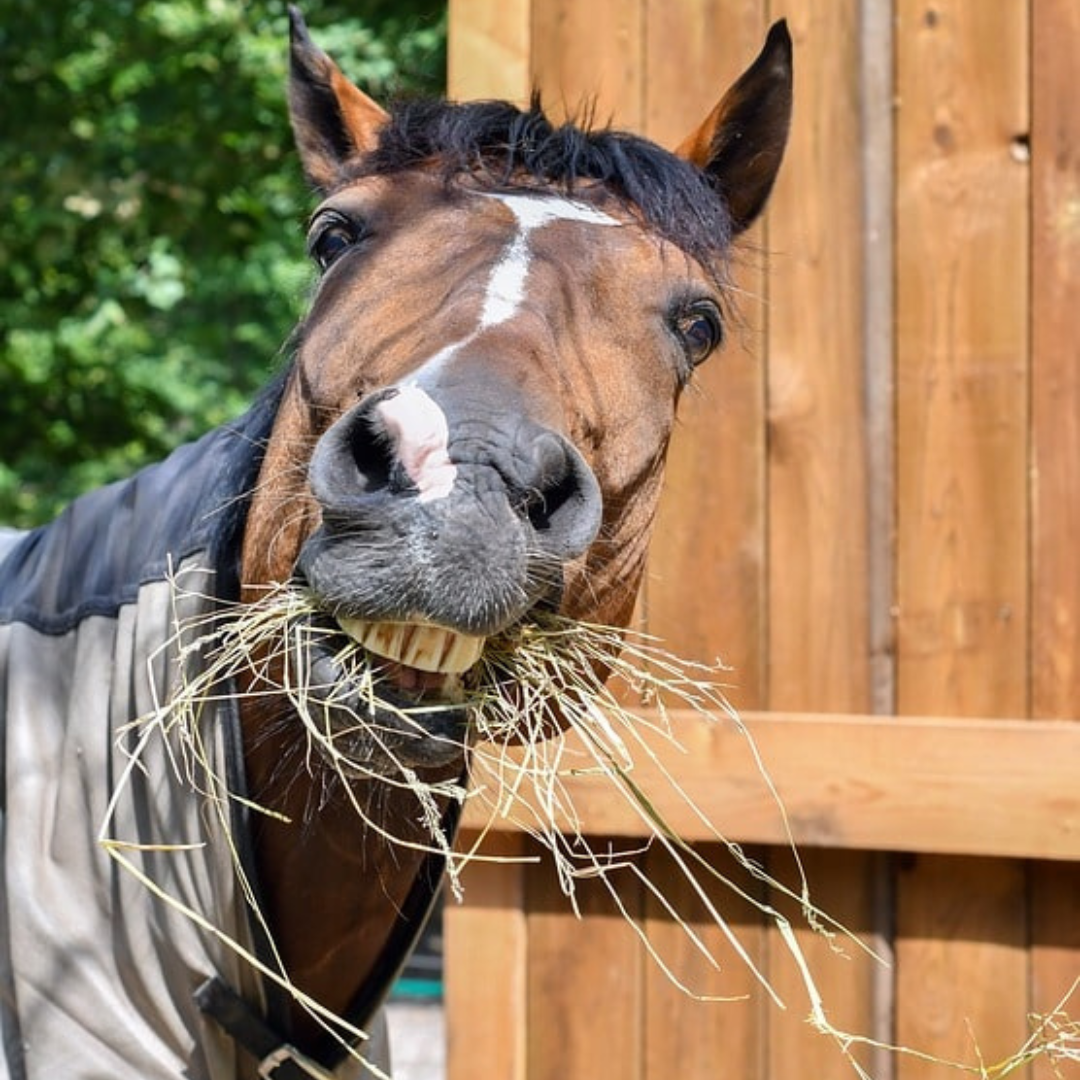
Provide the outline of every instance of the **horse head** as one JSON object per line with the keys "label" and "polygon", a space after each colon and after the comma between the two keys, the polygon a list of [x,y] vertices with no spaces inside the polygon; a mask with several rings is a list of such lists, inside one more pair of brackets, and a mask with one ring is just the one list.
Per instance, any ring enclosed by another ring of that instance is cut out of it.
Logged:
{"label": "horse head", "polygon": [[[488,640],[542,609],[609,625],[626,625],[638,590],[678,398],[695,371],[722,343],[728,302],[726,267],[730,243],[757,217],[771,189],[786,142],[791,100],[791,44],[784,24],[775,25],[758,59],[674,154],[629,134],[552,125],[536,101],[524,112],[504,103],[406,104],[389,113],[350,82],[311,40],[296,10],[292,11],[290,113],[303,167],[321,199],[309,222],[308,248],[320,274],[309,312],[296,334],[296,357],[250,512],[244,549],[244,575],[251,583],[298,578],[341,632],[368,649],[391,707],[378,718],[400,762],[421,767],[462,758],[466,712],[446,707]],[[332,638],[314,662],[320,681],[341,693]],[[403,727],[397,707],[404,699],[413,711]]]}
{"label": "horse head", "polygon": [[[374,1016],[437,895],[461,804],[472,736],[496,699],[528,740],[560,721],[545,653],[516,689],[501,682],[496,657],[526,653],[520,641],[571,621],[626,626],[638,591],[678,399],[697,369],[721,345],[729,306],[728,251],[764,206],[784,150],[791,102],[791,41],[779,23],[757,60],[675,153],[628,134],[551,123],[538,105],[411,103],[384,110],[345,78],[292,13],[290,108],[304,170],[320,196],[307,233],[318,279],[287,370],[245,415],[123,482],[86,494],[49,526],[0,542],[0,719],[4,734],[6,865],[0,962],[5,1048],[12,1074],[125,1076],[332,1075]],[[616,630],[583,662],[601,667],[619,637]],[[539,722],[523,722],[523,696],[540,701]],[[134,889],[119,864],[152,888]]]}

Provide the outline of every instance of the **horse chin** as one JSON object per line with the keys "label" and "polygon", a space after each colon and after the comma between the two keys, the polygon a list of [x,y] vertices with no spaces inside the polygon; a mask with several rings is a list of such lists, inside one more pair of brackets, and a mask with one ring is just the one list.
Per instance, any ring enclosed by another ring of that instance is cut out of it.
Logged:
{"label": "horse chin", "polygon": [[[322,705],[329,724],[334,765],[357,776],[399,775],[405,770],[445,769],[451,766],[463,766],[468,743],[469,727],[464,678],[480,659],[485,639],[422,623],[379,623],[344,617],[334,620],[339,632],[311,644],[309,693]],[[344,648],[352,653],[348,663],[342,659]]]}

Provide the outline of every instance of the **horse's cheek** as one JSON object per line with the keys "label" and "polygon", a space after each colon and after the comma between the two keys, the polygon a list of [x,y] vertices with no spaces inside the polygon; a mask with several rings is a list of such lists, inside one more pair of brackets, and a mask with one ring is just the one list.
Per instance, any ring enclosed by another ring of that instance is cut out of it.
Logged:
{"label": "horse's cheek", "polygon": [[295,409],[283,409],[278,417],[250,504],[242,545],[242,581],[247,582],[283,582],[290,578],[302,544],[318,525],[321,513],[309,490],[306,480],[308,451],[314,436],[305,430]]}

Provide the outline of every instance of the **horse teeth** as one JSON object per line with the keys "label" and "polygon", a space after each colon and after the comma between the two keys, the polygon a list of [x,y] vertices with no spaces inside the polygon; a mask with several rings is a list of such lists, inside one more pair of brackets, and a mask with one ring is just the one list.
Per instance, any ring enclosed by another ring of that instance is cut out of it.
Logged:
{"label": "horse teeth", "polygon": [[445,628],[422,624],[392,623],[376,623],[340,616],[338,622],[345,633],[364,648],[382,657],[422,671],[437,673],[457,674],[465,672],[480,659],[486,638],[461,634]]}

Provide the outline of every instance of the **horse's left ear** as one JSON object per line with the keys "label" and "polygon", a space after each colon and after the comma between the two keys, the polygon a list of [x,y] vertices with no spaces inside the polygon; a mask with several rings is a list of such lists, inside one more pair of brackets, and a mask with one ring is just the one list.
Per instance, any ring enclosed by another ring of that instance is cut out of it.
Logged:
{"label": "horse's left ear", "polygon": [[781,20],[773,25],[757,59],[728,91],[703,124],[679,145],[676,153],[705,171],[713,185],[725,199],[732,217],[734,230],[737,234],[747,228],[763,209],[777,175],[787,140],[792,104],[792,41],[785,22]]}
{"label": "horse's left ear", "polygon": [[300,11],[290,4],[290,70],[288,95],[291,124],[306,176],[315,187],[326,193],[339,179],[341,166],[350,158],[374,148],[380,130],[389,117],[386,111],[349,81],[330,57],[312,42]]}

